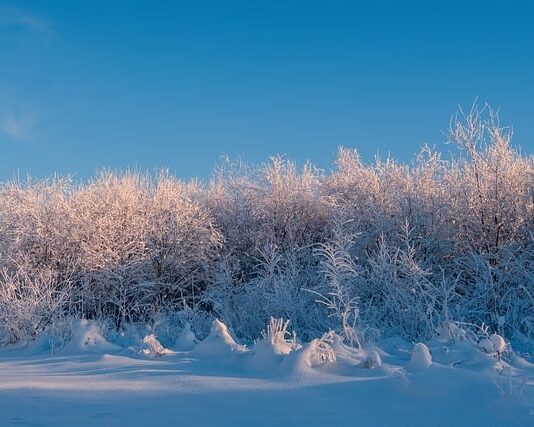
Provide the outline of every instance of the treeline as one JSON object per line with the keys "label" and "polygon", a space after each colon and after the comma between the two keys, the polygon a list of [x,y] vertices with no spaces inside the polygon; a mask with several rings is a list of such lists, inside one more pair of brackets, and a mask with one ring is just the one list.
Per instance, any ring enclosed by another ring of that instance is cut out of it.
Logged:
{"label": "treeline", "polygon": [[534,160],[511,147],[511,131],[499,125],[496,115],[489,108],[473,109],[452,122],[449,141],[457,145],[457,156],[444,160],[438,152],[425,147],[410,165],[389,159],[366,165],[354,150],[339,149],[335,171],[327,174],[309,164],[301,168],[278,156],[264,164],[255,166],[224,162],[209,183],[183,182],[166,173],[159,174],[102,172],[89,182],[78,184],[67,178],[7,182],[0,186],[0,339],[5,343],[31,339],[59,321],[71,317],[106,320],[119,330],[132,322],[151,324],[162,317],[185,313],[195,327],[195,319],[217,317],[231,327],[236,335],[247,340],[257,336],[270,316],[290,319],[293,327],[305,340],[333,327],[350,340],[358,340],[382,330],[418,340],[431,337],[443,322],[454,320],[489,326],[500,334],[534,336]]}

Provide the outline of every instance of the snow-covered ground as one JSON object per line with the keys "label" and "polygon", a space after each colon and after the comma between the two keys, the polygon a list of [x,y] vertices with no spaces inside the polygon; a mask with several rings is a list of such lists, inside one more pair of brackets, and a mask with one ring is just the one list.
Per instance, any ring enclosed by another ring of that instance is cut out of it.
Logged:
{"label": "snow-covered ground", "polygon": [[[369,345],[364,351],[356,351],[343,345],[338,338],[299,345],[280,336],[268,337],[250,349],[235,343],[222,324],[215,322],[209,338],[187,351],[163,350],[154,338],[145,339],[138,348],[110,344],[88,324],[82,324],[69,343],[52,354],[45,340],[24,348],[5,348],[0,351],[0,426],[136,426],[163,425],[206,426],[462,426],[534,426],[534,364],[517,356],[502,362],[496,354],[487,354],[469,341],[432,341],[428,346],[408,344],[398,339],[382,340],[377,347]],[[175,348],[187,346],[187,336]]]}

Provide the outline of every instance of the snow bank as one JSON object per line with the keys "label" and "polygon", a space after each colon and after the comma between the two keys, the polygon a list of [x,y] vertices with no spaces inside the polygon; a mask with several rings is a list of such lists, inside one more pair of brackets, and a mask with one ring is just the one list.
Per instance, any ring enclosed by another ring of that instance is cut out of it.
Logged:
{"label": "snow bank", "polygon": [[81,352],[100,353],[112,352],[120,349],[120,347],[109,342],[102,335],[100,327],[96,322],[83,319],[72,322],[71,330],[71,336],[69,340],[61,351],[63,353],[77,353]]}
{"label": "snow bank", "polygon": [[288,374],[302,374],[311,373],[313,368],[333,363],[336,361],[336,356],[332,346],[332,334],[326,334],[322,337],[314,340],[300,348],[290,353],[285,357],[281,366],[282,371]]}
{"label": "snow bank", "polygon": [[223,323],[216,319],[213,320],[209,336],[205,339],[196,345],[192,352],[194,355],[208,357],[223,357],[238,353],[243,353],[249,351],[246,347],[235,342],[228,329]]}
{"label": "snow bank", "polygon": [[[341,337],[331,332],[302,346],[287,333],[287,322],[273,319],[262,338],[250,351],[235,341],[224,324],[217,320],[213,322],[209,336],[187,353],[173,353],[164,358],[139,356],[141,341],[150,356],[159,356],[167,351],[154,334],[137,336],[135,328],[124,340],[128,345],[130,336],[135,336],[135,352],[108,353],[116,347],[105,340],[96,322],[78,321],[72,324],[71,339],[65,349],[75,354],[55,357],[46,349],[40,354],[30,355],[20,348],[0,350],[0,425],[12,425],[15,419],[20,425],[114,425],[172,425],[178,419],[187,425],[205,426],[220,425],[404,425],[473,425],[495,426],[510,425],[532,425],[534,410],[534,365],[519,357],[505,361],[481,350],[476,339],[442,341],[438,339],[414,345],[397,337],[366,343],[359,350],[346,345]],[[493,352],[503,351],[505,344],[497,337],[486,336]],[[195,340],[189,328],[183,328],[184,343],[189,345]],[[102,357],[80,357],[80,352],[103,353]],[[424,375],[405,375],[405,367],[413,373],[424,369]],[[291,403],[291,417],[287,416],[288,401]],[[54,416],[50,417],[50,408],[54,408]]]}
{"label": "snow bank", "polygon": [[198,342],[195,335],[192,331],[189,323],[185,323],[184,327],[178,336],[175,342],[174,347],[177,351],[189,351],[193,349]]}
{"label": "snow bank", "polygon": [[255,344],[250,358],[247,363],[248,368],[263,370],[270,370],[277,369],[285,356],[301,347],[296,342],[295,336],[289,339],[287,338],[292,335],[288,331],[288,326],[289,322],[282,319],[271,318],[266,330],[262,334],[262,338]]}

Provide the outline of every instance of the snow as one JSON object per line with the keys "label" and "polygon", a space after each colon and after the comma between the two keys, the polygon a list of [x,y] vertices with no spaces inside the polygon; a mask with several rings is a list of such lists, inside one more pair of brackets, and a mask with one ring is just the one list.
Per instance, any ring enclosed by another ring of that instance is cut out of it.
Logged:
{"label": "snow", "polygon": [[63,350],[64,353],[77,353],[90,352],[99,353],[110,352],[119,348],[115,345],[108,342],[103,336],[97,323],[83,319],[74,322],[71,326],[71,337]]}
{"label": "snow", "polygon": [[429,368],[432,364],[432,357],[429,348],[425,344],[421,343],[417,343],[414,347],[411,357],[409,365],[408,365],[410,369],[415,370],[419,370]]}
{"label": "snow", "polygon": [[157,357],[162,356],[166,354],[171,354],[172,352],[171,350],[164,348],[154,334],[149,334],[143,338],[143,343],[144,347],[142,351],[143,353],[152,357]]}
{"label": "snow", "polygon": [[226,325],[214,318],[211,328],[209,336],[198,344],[193,350],[194,354],[198,356],[211,357],[209,358],[217,357],[222,358],[231,356],[235,353],[242,353],[248,351],[245,346],[236,343],[234,339],[231,335]]}
{"label": "snow", "polygon": [[[279,328],[249,348],[237,343],[224,323],[215,320],[208,337],[188,351],[166,351],[154,335],[146,337],[137,344],[119,346],[108,342],[93,322],[80,321],[73,329],[71,341],[53,351],[42,342],[26,347],[7,347],[0,349],[0,426],[123,426],[169,425],[220,426],[324,426],[329,425],[390,426],[534,426],[534,364],[517,355],[508,357],[483,352],[472,342],[439,339],[414,345],[397,338],[385,338],[375,343],[366,343],[361,351],[347,346],[340,337],[331,333],[300,346],[286,336],[286,327]],[[146,341],[144,345],[159,351],[144,353],[142,341]],[[494,339],[494,351],[500,351],[500,340]],[[195,339],[188,331],[189,344]]]}
{"label": "snow", "polygon": [[505,349],[506,347],[506,343],[503,337],[497,334],[491,334],[489,338],[493,346],[493,350],[498,353],[502,353]]}
{"label": "snow", "polygon": [[364,361],[362,366],[368,369],[380,368],[382,365],[382,361],[380,355],[376,350],[371,350],[373,351],[370,351],[367,357]]}
{"label": "snow", "polygon": [[188,351],[192,349],[197,343],[196,337],[192,331],[189,323],[186,323],[184,327],[178,336],[175,343],[174,348],[179,351]]}

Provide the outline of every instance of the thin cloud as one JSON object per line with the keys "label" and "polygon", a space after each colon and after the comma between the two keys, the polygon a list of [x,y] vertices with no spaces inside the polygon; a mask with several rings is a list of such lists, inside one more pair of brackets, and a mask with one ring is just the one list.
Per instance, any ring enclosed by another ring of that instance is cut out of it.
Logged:
{"label": "thin cloud", "polygon": [[[51,22],[33,13],[14,7],[0,5],[0,49],[3,45],[14,44],[15,48],[6,56],[5,61],[11,64],[16,71],[17,67],[17,48],[24,49],[31,43],[36,42],[40,43],[49,39],[54,34]],[[8,77],[0,79],[0,134],[13,140],[23,141],[32,139],[37,117],[32,102],[27,103],[24,99],[9,93],[16,92],[18,78],[12,79]]]}
{"label": "thin cloud", "polygon": [[17,140],[23,140],[28,137],[32,126],[31,121],[25,118],[16,117],[12,115],[8,115],[0,119],[0,128],[4,133]]}
{"label": "thin cloud", "polygon": [[48,21],[40,17],[19,9],[11,7],[0,8],[0,27],[16,27],[39,32],[47,33],[51,32],[51,23]]}

